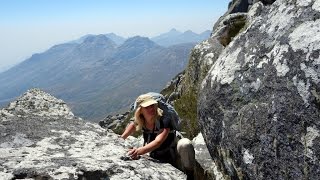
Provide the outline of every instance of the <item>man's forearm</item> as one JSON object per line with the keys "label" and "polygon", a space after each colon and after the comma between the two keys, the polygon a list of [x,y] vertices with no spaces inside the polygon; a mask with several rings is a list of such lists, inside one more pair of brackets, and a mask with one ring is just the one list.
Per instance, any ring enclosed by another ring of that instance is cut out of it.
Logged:
{"label": "man's forearm", "polygon": [[125,139],[135,131],[135,126],[133,122],[129,124],[126,129],[121,136],[121,138]]}

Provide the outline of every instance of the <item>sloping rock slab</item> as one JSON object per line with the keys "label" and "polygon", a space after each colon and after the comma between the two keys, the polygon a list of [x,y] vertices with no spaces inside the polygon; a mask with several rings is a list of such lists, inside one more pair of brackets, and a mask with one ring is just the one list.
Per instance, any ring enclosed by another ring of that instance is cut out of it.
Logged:
{"label": "sloping rock slab", "polygon": [[126,153],[127,149],[131,146],[130,141],[124,141],[117,135],[110,131],[106,130],[95,124],[86,122],[78,119],[52,118],[46,118],[39,116],[26,116],[22,117],[10,116],[0,121],[0,175],[1,179],[20,179],[24,178],[47,179],[132,179],[186,179],[185,175],[180,171],[176,169],[169,164],[155,162],[145,157],[139,159],[134,161],[123,157]]}

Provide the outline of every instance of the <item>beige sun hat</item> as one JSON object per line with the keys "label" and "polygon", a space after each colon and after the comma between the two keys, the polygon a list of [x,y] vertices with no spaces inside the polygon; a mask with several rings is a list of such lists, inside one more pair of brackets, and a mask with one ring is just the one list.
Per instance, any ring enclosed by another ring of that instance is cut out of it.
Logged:
{"label": "beige sun hat", "polygon": [[154,104],[158,104],[158,103],[151,95],[147,94],[143,94],[141,95],[136,99],[137,107],[147,107]]}

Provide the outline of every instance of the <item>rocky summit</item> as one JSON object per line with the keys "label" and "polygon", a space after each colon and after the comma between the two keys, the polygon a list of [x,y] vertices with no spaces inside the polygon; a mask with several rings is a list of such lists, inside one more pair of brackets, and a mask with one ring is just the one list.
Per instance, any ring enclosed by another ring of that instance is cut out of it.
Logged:
{"label": "rocky summit", "polygon": [[8,117],[18,116],[16,117],[36,116],[56,118],[63,117],[67,119],[71,119],[75,118],[74,114],[72,113],[70,108],[66,104],[63,100],[58,99],[44,92],[39,89],[31,89],[25,93],[20,97],[16,100],[10,103],[8,107],[0,110],[0,116],[4,122]]}
{"label": "rocky summit", "polygon": [[18,99],[10,104],[7,108],[1,110],[0,127],[0,179],[102,179],[134,179],[138,180],[143,179],[185,179],[186,177],[182,172],[176,169],[169,164],[161,163],[152,160],[146,156],[142,156],[139,160],[130,160],[126,155],[128,148],[136,146],[137,139],[131,137],[125,141],[111,131],[101,128],[99,125],[87,122],[75,117],[63,101],[55,98],[48,94],[38,89],[34,89],[27,92]]}

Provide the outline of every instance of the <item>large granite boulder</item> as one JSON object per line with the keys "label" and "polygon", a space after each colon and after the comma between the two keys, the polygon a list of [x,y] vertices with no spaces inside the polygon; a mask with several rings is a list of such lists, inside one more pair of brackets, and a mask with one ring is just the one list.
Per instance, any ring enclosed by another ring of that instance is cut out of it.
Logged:
{"label": "large granite boulder", "polygon": [[266,7],[260,2],[254,4],[248,13],[245,27],[226,47],[212,66],[207,76],[202,82],[198,105],[198,112],[201,130],[211,155],[215,159],[227,178],[236,179],[320,179],[320,44],[320,0],[298,0],[294,1],[278,0],[270,6]]}
{"label": "large granite boulder", "polygon": [[[237,0],[231,2],[229,10],[215,23],[210,38],[196,45],[191,51],[187,68],[181,73],[176,76],[161,92],[161,93],[165,95],[170,103],[173,104],[183,121],[182,125],[184,133],[185,131],[188,138],[194,138],[200,131],[198,125],[198,120],[196,115],[197,107],[198,89],[203,79],[204,79],[213,63],[217,60],[222,51],[232,40],[236,36],[246,23],[247,14],[242,12],[246,12],[249,7],[253,2],[248,3],[247,0]],[[239,3],[243,7],[239,9]]]}
{"label": "large granite boulder", "polygon": [[74,116],[70,110],[61,99],[59,100],[40,90],[35,89],[27,92],[16,101],[11,103],[7,108],[1,110],[0,117],[0,179],[98,179],[134,179],[138,180],[143,179],[186,179],[186,176],[180,171],[169,164],[156,162],[147,156],[143,156],[138,160],[130,160],[126,155],[128,148],[136,146],[139,141],[132,137],[125,141],[111,131],[102,128],[97,124],[86,122]]}

